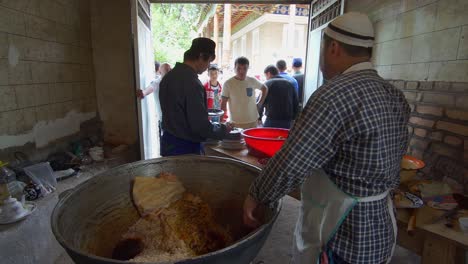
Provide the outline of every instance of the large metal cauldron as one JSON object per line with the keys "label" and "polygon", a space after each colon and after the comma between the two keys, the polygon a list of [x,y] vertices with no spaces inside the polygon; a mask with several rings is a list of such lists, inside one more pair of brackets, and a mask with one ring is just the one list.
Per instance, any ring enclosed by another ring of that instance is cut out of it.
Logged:
{"label": "large metal cauldron", "polygon": [[60,199],[53,212],[51,222],[53,233],[58,241],[76,263],[91,264],[132,263],[110,259],[114,247],[121,236],[139,217],[131,201],[131,187],[132,179],[136,176],[154,176],[164,171],[176,174],[183,183],[188,191],[199,195],[210,204],[214,211],[218,221],[229,226],[239,237],[236,243],[224,249],[191,259],[177,262],[183,264],[213,263],[224,264],[246,264],[253,260],[263,245],[281,209],[281,203],[276,204],[272,209],[267,209],[265,213],[265,224],[248,235],[242,224],[242,205],[250,184],[259,173],[259,169],[248,164],[230,159],[214,157],[192,156],[182,156],[180,157],[162,158],[137,162],[120,166],[107,171],[79,185]]}

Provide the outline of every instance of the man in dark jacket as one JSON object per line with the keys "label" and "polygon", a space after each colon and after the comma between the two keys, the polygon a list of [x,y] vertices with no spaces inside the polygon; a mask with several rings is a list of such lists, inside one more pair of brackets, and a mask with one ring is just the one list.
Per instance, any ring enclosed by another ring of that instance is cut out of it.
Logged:
{"label": "man in dark jacket", "polygon": [[189,154],[202,154],[202,149],[201,142],[208,138],[217,139],[221,139],[231,130],[226,125],[220,124],[212,124],[208,118],[206,94],[203,85],[198,79],[198,75],[204,72],[215,58],[215,43],[211,40],[207,38],[197,38],[192,41],[191,48],[184,53],[184,62],[176,64],[173,70],[169,72],[161,82],[159,91],[162,113],[161,156],[169,156]]}
{"label": "man in dark jacket", "polygon": [[279,75],[278,69],[274,65],[270,65],[265,68],[264,72],[267,80],[264,85],[268,88],[268,93],[263,106],[260,110],[260,118],[263,114],[263,108],[265,108],[267,117],[263,127],[290,128],[292,122],[296,117],[298,110],[298,98],[294,86],[286,79]]}
{"label": "man in dark jacket", "polygon": [[303,63],[301,58],[295,58],[293,59],[292,68],[294,72],[293,77],[297,81],[299,90],[298,91],[299,104],[301,107],[301,109],[303,104],[304,84],[304,73],[302,73],[302,65]]}

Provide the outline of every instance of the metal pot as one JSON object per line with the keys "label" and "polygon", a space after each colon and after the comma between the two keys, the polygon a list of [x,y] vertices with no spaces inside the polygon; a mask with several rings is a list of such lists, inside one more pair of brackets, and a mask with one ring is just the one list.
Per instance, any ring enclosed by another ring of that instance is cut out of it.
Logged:
{"label": "metal pot", "polygon": [[281,202],[276,203],[272,208],[265,209],[265,224],[253,232],[248,233],[242,223],[242,206],[250,184],[259,173],[260,169],[246,163],[224,158],[200,156],[181,156],[141,161],[120,166],[102,173],[76,187],[61,197],[52,214],[51,224],[53,233],[58,241],[76,263],[92,264],[127,263],[131,262],[114,260],[110,258],[113,249],[123,233],[139,218],[138,214],[131,201],[131,184],[134,176],[153,176],[163,172],[170,172],[176,174],[183,183],[187,190],[198,195],[213,208],[217,221],[230,227],[233,232],[238,235],[236,243],[226,248],[191,259],[175,262],[179,264],[217,263],[230,264],[250,263],[261,249],[281,209]]}

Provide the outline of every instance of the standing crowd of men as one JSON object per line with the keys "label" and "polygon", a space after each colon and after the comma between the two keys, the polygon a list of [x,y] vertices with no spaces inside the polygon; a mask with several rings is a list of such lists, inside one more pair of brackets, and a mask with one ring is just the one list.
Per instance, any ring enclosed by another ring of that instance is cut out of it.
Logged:
{"label": "standing crowd of men", "polygon": [[[254,216],[257,208],[271,205],[301,185],[301,207],[294,235],[294,249],[292,263],[329,263],[344,264],[359,263],[372,264],[389,263],[394,252],[397,232],[396,223],[390,191],[398,186],[400,162],[407,149],[408,141],[407,125],[410,112],[409,106],[402,92],[380,77],[370,61],[374,44],[374,26],[366,14],[350,12],[336,18],[326,26],[322,37],[320,55],[320,69],[326,82],[316,90],[299,114],[299,98],[303,97],[303,75],[288,76],[286,72],[286,62],[278,61],[276,65],[268,65],[264,71],[267,81],[263,84],[256,79],[248,76],[249,60],[242,56],[235,60],[235,76],[225,81],[222,88],[216,77],[218,72],[217,68],[210,68],[210,82],[205,88],[197,76],[207,70],[215,59],[215,42],[207,38],[195,38],[190,49],[185,52],[183,63],[179,63],[161,79],[159,86],[159,94],[162,111],[161,155],[202,154],[201,142],[208,138],[221,139],[235,126],[244,128],[257,127],[265,110],[266,117],[264,126],[291,127],[288,138],[280,151],[272,157],[252,184],[244,203],[243,222],[254,229],[262,223]],[[208,105],[221,108],[230,114],[230,123],[213,123],[208,120]],[[292,64],[295,73],[300,73],[301,59],[295,59]],[[260,90],[260,97],[256,98],[256,90]]]}

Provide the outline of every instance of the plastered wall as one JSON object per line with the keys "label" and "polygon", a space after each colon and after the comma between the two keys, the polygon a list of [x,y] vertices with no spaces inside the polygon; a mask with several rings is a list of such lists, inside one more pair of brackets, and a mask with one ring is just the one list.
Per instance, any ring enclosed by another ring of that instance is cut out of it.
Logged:
{"label": "plastered wall", "polygon": [[107,142],[118,144],[133,144],[137,142],[138,138],[138,130],[136,106],[134,76],[133,57],[131,33],[130,1],[124,0],[100,0],[91,2],[91,20],[93,53],[93,57],[95,73],[95,81],[97,96],[97,103],[100,116],[103,122],[104,138]]}
{"label": "plastered wall", "polygon": [[96,95],[94,81],[90,35],[90,9],[88,0],[70,0],[66,1],[44,0],[14,0],[10,1],[0,1],[0,150],[31,144],[38,148],[42,148],[56,140],[79,132],[81,123],[96,117]]}

